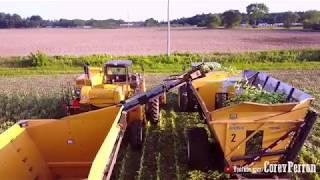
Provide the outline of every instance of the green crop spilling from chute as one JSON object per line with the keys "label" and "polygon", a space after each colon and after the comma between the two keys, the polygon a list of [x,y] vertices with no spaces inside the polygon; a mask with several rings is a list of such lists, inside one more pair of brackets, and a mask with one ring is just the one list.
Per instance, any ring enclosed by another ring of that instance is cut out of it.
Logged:
{"label": "green crop spilling from chute", "polygon": [[273,92],[269,92],[265,90],[263,90],[261,86],[256,87],[251,85],[246,81],[244,82],[238,82],[235,84],[235,88],[239,91],[239,93],[231,97],[227,100],[225,105],[227,106],[237,104],[239,104],[243,102],[252,102],[266,104],[273,104],[282,103],[286,101],[286,97],[285,94],[281,93]]}

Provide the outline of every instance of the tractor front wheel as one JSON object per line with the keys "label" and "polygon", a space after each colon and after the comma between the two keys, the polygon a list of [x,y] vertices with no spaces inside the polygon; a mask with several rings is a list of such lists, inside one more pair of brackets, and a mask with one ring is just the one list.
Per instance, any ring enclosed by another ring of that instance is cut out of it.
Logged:
{"label": "tractor front wheel", "polygon": [[131,122],[128,128],[129,128],[129,138],[131,146],[134,149],[140,149],[142,147],[143,141],[143,125],[142,121],[135,121]]}
{"label": "tractor front wheel", "polygon": [[153,124],[157,124],[159,122],[160,116],[160,103],[159,98],[155,98],[151,100],[150,100],[147,106],[148,106],[147,109],[147,117],[149,121]]}
{"label": "tractor front wheel", "polygon": [[208,136],[206,131],[204,128],[200,128],[196,127],[197,128],[192,128],[187,130],[187,156],[189,168],[192,169],[200,170],[204,171],[208,170],[209,166],[209,148],[210,148],[208,140]]}

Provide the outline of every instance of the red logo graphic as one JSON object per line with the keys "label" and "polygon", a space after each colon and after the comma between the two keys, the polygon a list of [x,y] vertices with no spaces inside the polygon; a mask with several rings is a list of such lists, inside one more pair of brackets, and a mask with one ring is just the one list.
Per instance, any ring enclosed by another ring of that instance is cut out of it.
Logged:
{"label": "red logo graphic", "polygon": [[230,174],[234,172],[234,170],[232,166],[227,166],[224,168],[224,172]]}

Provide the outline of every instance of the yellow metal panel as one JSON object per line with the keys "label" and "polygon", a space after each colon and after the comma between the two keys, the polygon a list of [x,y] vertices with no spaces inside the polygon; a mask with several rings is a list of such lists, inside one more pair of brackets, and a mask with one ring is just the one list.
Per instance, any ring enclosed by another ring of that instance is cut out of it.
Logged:
{"label": "yellow metal panel", "polygon": [[[42,120],[48,122],[40,125],[36,125],[38,121],[30,121],[27,130],[33,140],[41,152],[44,158],[52,168],[50,168],[54,176],[70,177],[73,176],[83,176],[83,171],[88,172],[90,168],[90,164],[87,164],[87,167],[75,167],[75,164],[78,164],[82,162],[92,162],[94,159],[101,145],[114,123],[118,122],[118,115],[121,111],[121,106],[114,106],[110,107],[66,117],[59,120]],[[72,162],[74,163],[65,164],[65,168],[52,167],[52,164],[60,164],[63,162]],[[74,173],[78,172],[78,174]]]}
{"label": "yellow metal panel", "polygon": [[198,79],[192,82],[193,87],[196,89],[198,94],[206,104],[208,110],[211,111],[215,109],[215,97],[216,93],[228,93],[232,94],[234,91],[234,84],[229,82],[230,81],[226,81],[226,78],[233,76],[234,74],[226,72],[220,71],[216,71],[206,75],[206,77]]}
{"label": "yellow metal panel", "polygon": [[[225,107],[211,112],[212,119],[213,121],[234,119],[238,121],[244,120],[248,120],[249,121],[263,119],[274,116],[277,119],[284,119],[279,117],[278,115],[285,114],[293,109],[297,104],[293,103],[283,104],[278,104],[270,105],[254,103],[246,103],[246,102],[241,104]],[[299,111],[300,115],[301,115],[305,114],[300,112]],[[285,117],[286,119],[284,120],[290,120]]]}
{"label": "yellow metal panel", "polygon": [[84,73],[80,75],[76,78],[76,83],[75,87],[77,88],[81,88],[83,86],[93,86],[104,83],[103,82],[103,75],[102,68],[94,67],[89,67],[89,77]]}
{"label": "yellow metal panel", "polygon": [[[103,179],[104,176],[106,172],[105,171],[112,159],[110,159],[111,157],[112,151],[115,146],[118,137],[121,130],[116,121],[115,121],[110,129],[109,133],[108,134],[104,140],[102,145],[99,150],[95,158],[91,167],[90,172],[88,178],[90,180],[98,180]],[[121,114],[120,113],[117,115],[117,119],[119,119]]]}
{"label": "yellow metal panel", "polygon": [[9,144],[0,149],[0,156],[1,160],[0,167],[0,179],[8,180],[12,179],[19,180],[32,180],[32,176],[29,172],[27,167],[25,165],[21,160],[21,157],[16,153],[16,149],[10,144]]}
{"label": "yellow metal panel", "polygon": [[93,86],[101,84],[103,84],[103,76],[104,76],[101,68],[97,68],[91,67],[89,69],[90,75],[91,85]]}
{"label": "yellow metal panel", "polygon": [[[246,141],[244,141],[247,137],[246,132],[249,131],[261,130],[263,133],[262,149],[267,147],[278,139],[287,132],[299,124],[297,123],[269,123],[271,122],[257,123],[259,122],[254,123],[250,122],[251,123],[234,123],[230,120],[229,123],[222,124],[218,123],[212,123],[210,126],[211,128],[217,135],[218,140],[225,155],[227,161],[232,165],[240,164],[237,162],[231,162],[231,157],[236,156],[241,156],[245,155]],[[273,152],[286,149],[291,140],[291,137],[289,137],[283,141],[273,148],[272,151]],[[231,124],[228,129],[227,134],[225,134],[227,124]],[[259,127],[263,127],[260,130]],[[254,167],[258,167],[255,164]],[[275,158],[277,157],[272,157]]]}
{"label": "yellow metal panel", "polygon": [[55,180],[59,180],[67,178],[71,178],[79,180],[87,178],[88,174],[89,174],[90,166],[88,165],[84,167],[76,167],[68,165],[63,166],[65,167],[49,167],[51,171],[52,172],[54,173],[54,177],[60,177]]}
{"label": "yellow metal panel", "polygon": [[6,145],[10,143],[11,140],[14,139],[21,134],[24,130],[23,128],[19,128],[21,127],[17,124],[14,125],[2,133],[1,132],[0,139],[0,149],[1,149],[6,146]]}
{"label": "yellow metal panel", "polygon": [[91,86],[91,82],[90,79],[88,79],[87,75],[83,73],[84,74],[82,74],[76,78],[76,83],[75,87],[77,88],[81,88],[83,86]]}
{"label": "yellow metal panel", "polygon": [[33,180],[37,178],[40,180],[43,179],[48,180],[52,179],[51,173],[48,168],[39,151],[27,133],[24,128],[20,128],[20,126],[16,124],[3,133],[0,137],[1,146],[0,153],[0,157],[1,161],[0,166],[0,179],[30,180]]}
{"label": "yellow metal panel", "polygon": [[83,86],[81,90],[81,98],[80,103],[83,104],[91,104],[95,106],[102,107],[110,106],[113,105],[121,103],[119,102],[125,99],[125,94],[123,93],[122,86],[119,86],[111,84],[106,84],[104,85],[99,85],[94,87],[88,86]]}
{"label": "yellow metal panel", "polygon": [[144,112],[144,107],[146,106],[140,105],[139,105],[128,112],[127,119],[128,123],[130,123],[132,121],[137,121],[135,120],[144,121],[144,117],[145,113]]}

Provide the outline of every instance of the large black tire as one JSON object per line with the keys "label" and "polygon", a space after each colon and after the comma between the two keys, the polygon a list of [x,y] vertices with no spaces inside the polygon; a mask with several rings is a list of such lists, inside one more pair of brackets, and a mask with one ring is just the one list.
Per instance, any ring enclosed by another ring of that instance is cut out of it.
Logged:
{"label": "large black tire", "polygon": [[187,112],[188,108],[188,98],[187,85],[182,85],[184,86],[180,86],[179,88],[178,95],[178,99],[179,97],[178,102],[179,110],[182,112]]}
{"label": "large black tire", "polygon": [[208,136],[206,130],[203,128],[192,128],[187,130],[187,156],[189,168],[193,170],[198,170],[207,171],[209,167],[209,150],[210,148],[208,140]]}
{"label": "large black tire", "polygon": [[128,129],[129,127],[129,141],[133,149],[141,149],[143,142],[144,135],[143,130],[143,125],[142,121],[134,121],[130,123]]}
{"label": "large black tire", "polygon": [[147,119],[151,122],[149,123],[156,124],[159,122],[160,116],[160,105],[159,98],[153,98],[155,99],[151,99],[148,104],[147,111]]}

